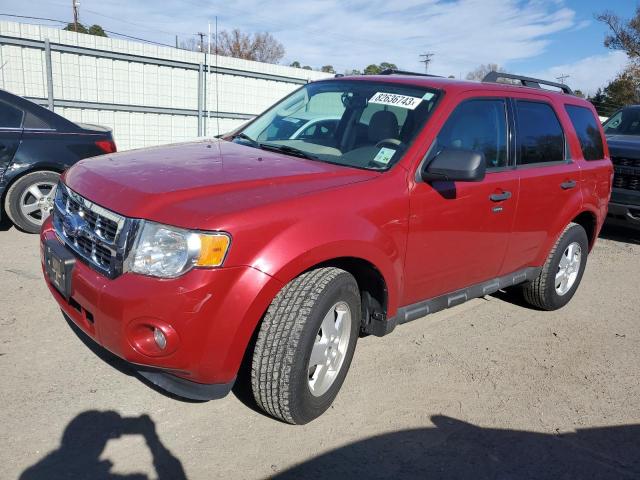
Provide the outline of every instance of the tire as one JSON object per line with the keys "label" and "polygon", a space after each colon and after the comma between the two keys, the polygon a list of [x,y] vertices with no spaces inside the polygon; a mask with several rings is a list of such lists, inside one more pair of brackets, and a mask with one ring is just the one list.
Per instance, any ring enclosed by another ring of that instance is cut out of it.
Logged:
{"label": "tire", "polygon": [[[358,286],[353,276],[347,272],[330,266],[309,271],[294,279],[281,290],[268,308],[258,334],[252,359],[251,380],[253,395],[259,407],[272,416],[290,424],[305,424],[318,417],[330,407],[344,381],[354,353],[361,321],[361,306]],[[320,363],[312,365],[318,358],[322,359]],[[335,333],[339,340],[332,339]]]}
{"label": "tire", "polygon": [[[586,265],[589,245],[587,234],[583,227],[575,223],[570,223],[563,232],[552,249],[540,273],[536,279],[523,286],[522,290],[525,301],[535,307],[549,311],[559,309],[568,303],[576,292],[582,278]],[[567,280],[567,284],[558,283],[558,277]],[[571,268],[566,268],[568,257],[571,257]],[[572,245],[574,249],[573,255],[569,249]],[[579,258],[576,257],[576,252],[579,247]]]}
{"label": "tire", "polygon": [[38,233],[44,221],[48,216],[53,205],[53,198],[60,174],[52,171],[37,171],[25,175],[13,183],[7,192],[5,199],[5,211],[15,226],[28,233]]}

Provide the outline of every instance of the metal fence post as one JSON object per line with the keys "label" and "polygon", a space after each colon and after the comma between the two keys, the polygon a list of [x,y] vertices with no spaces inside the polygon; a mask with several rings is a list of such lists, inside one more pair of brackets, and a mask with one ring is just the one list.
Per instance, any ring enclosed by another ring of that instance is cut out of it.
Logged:
{"label": "metal fence post", "polygon": [[45,47],[44,54],[45,52],[46,75],[47,93],[48,109],[52,111],[54,110],[54,95],[53,84],[52,67],[51,48],[49,38],[45,38]]}
{"label": "metal fence post", "polygon": [[204,64],[200,63],[198,73],[198,88],[197,92],[198,98],[198,137],[203,136],[202,130],[203,108],[203,93],[202,95],[203,87],[203,65]]}

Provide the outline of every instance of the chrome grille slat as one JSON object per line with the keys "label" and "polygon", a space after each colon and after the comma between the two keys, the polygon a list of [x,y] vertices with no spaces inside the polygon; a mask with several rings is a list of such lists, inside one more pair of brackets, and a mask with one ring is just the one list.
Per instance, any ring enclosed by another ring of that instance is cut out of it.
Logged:
{"label": "chrome grille slat", "polygon": [[[112,278],[122,273],[128,235],[130,229],[134,221],[99,206],[69,189],[61,182],[57,190],[52,219],[57,234],[75,253],[96,270]],[[82,225],[77,231],[71,232],[64,222],[74,219]]]}

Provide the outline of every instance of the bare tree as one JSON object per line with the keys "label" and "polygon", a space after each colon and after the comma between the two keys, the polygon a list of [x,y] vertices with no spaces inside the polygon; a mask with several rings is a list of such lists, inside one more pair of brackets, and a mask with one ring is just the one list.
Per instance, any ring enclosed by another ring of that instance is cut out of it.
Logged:
{"label": "bare tree", "polygon": [[504,73],[506,73],[504,69],[497,64],[493,63],[483,64],[479,65],[476,69],[468,73],[466,77],[467,80],[474,80],[479,81],[483,80],[485,76],[489,73],[493,71]]}
{"label": "bare tree", "polygon": [[251,46],[254,56],[253,60],[268,63],[277,63],[284,57],[285,51],[284,46],[269,33],[267,32],[254,34]]}
{"label": "bare tree", "polygon": [[636,61],[640,60],[640,6],[638,6],[634,16],[630,19],[625,21],[609,10],[595,16],[597,20],[607,25],[610,30],[609,34],[605,37],[604,43],[607,48],[625,51],[630,58]]}
{"label": "bare tree", "polygon": [[[243,32],[238,29],[234,29],[230,31],[222,31],[218,33],[217,52],[220,55],[267,63],[277,63],[284,57],[285,51],[284,46],[270,34],[266,32],[253,34],[248,34]],[[209,46],[206,39],[201,44],[200,40],[194,37],[180,43],[180,47],[187,50],[198,51],[208,51]],[[211,49],[212,52],[216,52],[215,39]]]}

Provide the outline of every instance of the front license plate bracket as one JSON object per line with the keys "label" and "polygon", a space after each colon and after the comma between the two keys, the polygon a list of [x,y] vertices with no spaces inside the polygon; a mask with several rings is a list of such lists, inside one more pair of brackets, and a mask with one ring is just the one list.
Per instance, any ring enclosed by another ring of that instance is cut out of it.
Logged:
{"label": "front license plate bracket", "polygon": [[48,278],[51,283],[68,302],[72,291],[72,273],[76,260],[74,256],[61,244],[58,241],[49,239],[44,243],[44,256],[45,270]]}

